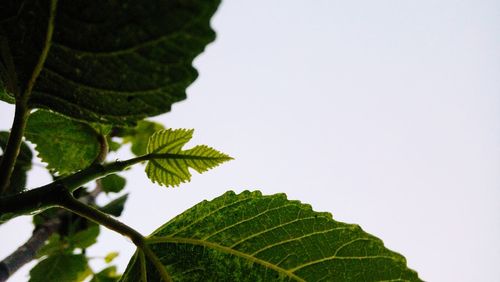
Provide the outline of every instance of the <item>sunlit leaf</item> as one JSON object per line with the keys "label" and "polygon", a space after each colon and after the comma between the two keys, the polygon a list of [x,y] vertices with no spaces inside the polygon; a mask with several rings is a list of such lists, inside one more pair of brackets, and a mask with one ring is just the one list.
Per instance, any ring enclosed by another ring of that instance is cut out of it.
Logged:
{"label": "sunlit leaf", "polygon": [[182,150],[182,147],[192,138],[193,130],[179,129],[174,130],[169,129],[156,132],[150,139],[147,148],[147,153],[156,155],[162,157],[148,161],[146,168],[147,176],[153,181],[161,185],[170,186],[177,186],[181,183],[189,181],[191,177],[189,170],[191,168],[201,173],[217,166],[222,163],[232,159],[227,155],[205,145],[199,145],[187,150]]}
{"label": "sunlit leaf", "polygon": [[100,145],[98,136],[95,130],[87,124],[70,119],[61,115],[44,110],[38,110],[30,115],[26,129],[25,135],[28,140],[34,143],[41,159],[48,164],[48,168],[56,171],[62,174],[76,171],[87,167],[95,160],[99,153],[100,149]]}
{"label": "sunlit leaf", "polygon": [[[211,201],[204,201],[183,213],[161,227],[148,237],[149,246],[157,255],[174,281],[420,281],[416,273],[407,267],[405,258],[399,254],[385,248],[381,240],[363,231],[359,226],[335,221],[330,214],[313,211],[310,206],[296,201],[287,200],[285,195],[262,196],[259,192],[247,192],[236,195],[231,191]],[[148,259],[143,260],[134,255],[123,276],[123,281],[140,281],[141,276],[147,276],[147,281],[161,281],[157,271]]]}
{"label": "sunlit leaf", "polygon": [[104,259],[105,262],[108,263],[112,262],[117,256],[118,258],[119,253],[117,252],[111,252],[107,254]]}

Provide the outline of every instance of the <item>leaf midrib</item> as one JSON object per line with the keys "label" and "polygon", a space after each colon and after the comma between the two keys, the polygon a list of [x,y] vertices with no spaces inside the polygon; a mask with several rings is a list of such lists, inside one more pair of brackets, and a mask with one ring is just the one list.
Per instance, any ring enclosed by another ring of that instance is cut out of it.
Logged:
{"label": "leaf midrib", "polygon": [[261,259],[255,257],[245,253],[232,249],[228,247],[211,242],[196,239],[175,237],[155,237],[153,238],[148,238],[147,241],[148,244],[166,243],[183,243],[201,246],[207,247],[216,250],[243,258],[247,259],[253,262],[275,271],[283,274],[298,281],[305,282],[305,280],[291,272],[278,266]]}
{"label": "leaf midrib", "polygon": [[177,159],[198,160],[229,160],[233,158],[226,156],[207,156],[193,155],[175,154],[169,153],[159,154],[151,153],[153,154],[149,154],[152,158],[157,159],[165,158],[166,159]]}

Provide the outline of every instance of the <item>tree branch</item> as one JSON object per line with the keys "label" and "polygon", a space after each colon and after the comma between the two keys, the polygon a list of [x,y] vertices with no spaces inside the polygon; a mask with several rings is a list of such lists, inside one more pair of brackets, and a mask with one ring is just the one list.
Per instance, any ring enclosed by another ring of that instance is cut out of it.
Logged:
{"label": "tree branch", "polygon": [[130,238],[133,243],[145,254],[155,267],[164,281],[168,282],[172,281],[164,266],[154,252],[152,252],[143,236],[138,231],[108,215],[96,209],[77,200],[67,190],[66,193],[61,193],[63,196],[59,205],[63,208],[95,222],[108,228],[126,237]]}
{"label": "tree branch", "polygon": [[[20,268],[35,258],[36,254],[41,247],[44,246],[45,242],[53,233],[58,232],[64,219],[71,213],[63,209],[59,209],[56,214],[56,216],[46,220],[41,224],[36,226],[30,238],[26,242],[7,257],[0,262],[0,282],[5,281]],[[87,203],[93,203],[101,191],[103,190],[98,186],[87,195],[78,200]]]}
{"label": "tree branch", "polygon": [[125,170],[127,167],[144,161],[169,157],[182,157],[181,155],[165,154],[148,154],[143,156],[138,157],[123,161],[118,161],[103,165],[99,164],[95,164],[85,169],[63,178],[57,180],[49,184],[30,190],[2,197],[0,197],[0,220],[4,217],[11,215],[9,219],[20,215],[34,212],[38,210],[44,209],[55,206],[59,199],[62,191],[67,191],[72,192],[78,188],[91,181],[113,173]]}
{"label": "tree branch", "polygon": [[20,268],[27,263],[34,259],[39,249],[44,245],[46,240],[55,232],[59,229],[61,222],[60,218],[56,217],[49,220],[34,230],[32,236],[26,242],[10,255],[0,262],[0,280],[1,282],[5,281],[14,273]]}

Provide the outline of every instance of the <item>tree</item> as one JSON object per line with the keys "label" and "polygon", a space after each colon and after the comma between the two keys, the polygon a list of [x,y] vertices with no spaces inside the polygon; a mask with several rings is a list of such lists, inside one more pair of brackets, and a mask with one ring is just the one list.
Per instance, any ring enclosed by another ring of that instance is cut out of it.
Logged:
{"label": "tree", "polygon": [[[121,214],[126,195],[104,206],[95,206],[94,199],[100,193],[116,193],[123,189],[126,180],[116,174],[137,163],[147,162],[146,173],[152,181],[164,186],[176,186],[190,179],[189,167],[201,173],[232,158],[203,144],[186,150],[182,147],[192,138],[193,130],[167,129],[144,118],[169,111],[174,102],[184,99],[186,88],[197,76],[190,63],[215,36],[208,23],[219,1],[153,1],[137,3],[130,1],[117,3],[53,1],[4,2],[1,24],[1,80],[3,87],[2,100],[16,104],[16,113],[11,132],[2,134],[3,155],[0,170],[2,196],[0,200],[0,215],[3,222],[21,214],[34,213],[35,232],[29,244],[37,251],[30,253],[19,251],[3,261],[4,278],[23,263],[36,257],[42,259],[31,271],[31,280],[81,280],[93,274],[94,281],[120,279],[112,266],[99,272],[89,269],[84,249],[95,243],[101,225],[130,238],[138,248],[121,280],[127,281],[194,280],[297,280],[301,281],[332,280],[418,280],[416,273],[407,268],[404,257],[385,248],[380,240],[364,232],[357,226],[334,221],[330,214],[314,212],[308,205],[286,199],[284,195],[263,196],[259,192],[227,193],[213,200],[201,202],[164,225],[147,237],[113,218]],[[44,186],[24,190],[26,174],[31,165],[32,151],[22,141],[23,137],[32,142],[54,177],[54,182]],[[136,158],[122,161],[106,160],[107,153],[129,142]],[[91,190],[88,186],[94,180],[96,188]],[[111,262],[114,253],[106,257]]]}

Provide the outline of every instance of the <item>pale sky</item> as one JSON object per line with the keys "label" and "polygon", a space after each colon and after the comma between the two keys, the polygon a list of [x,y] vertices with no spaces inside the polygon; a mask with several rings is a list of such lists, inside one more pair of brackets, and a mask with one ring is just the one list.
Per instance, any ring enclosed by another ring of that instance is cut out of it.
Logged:
{"label": "pale sky", "polygon": [[[500,281],[500,81],[500,1],[432,1],[428,0],[410,1],[248,1],[226,0],[212,22],[219,36],[195,62],[200,74],[199,79],[188,89],[188,100],[174,105],[172,112],[155,119],[172,128],[195,128],[194,144],[206,144],[232,155],[236,159],[202,175],[195,175],[191,183],[170,189],[150,184],[140,166],[126,173],[130,195],[122,220],[146,235],[171,218],[204,199],[211,199],[229,190],[259,189],[267,195],[285,191],[289,198],[311,204],[315,210],[331,212],[336,220],[361,225],[364,230],[382,239],[387,247],[407,257],[409,267],[417,271],[422,279],[429,281]],[[122,271],[135,248],[130,242],[103,228],[98,245],[87,252],[93,256],[102,256],[111,251],[120,251],[117,261]],[[30,236],[29,218],[21,218],[0,227],[2,258]],[[2,102],[0,106],[0,129],[10,128],[13,107]],[[43,185],[48,179],[44,175],[30,177],[30,186]],[[21,270],[11,281],[25,281],[29,267]],[[97,258],[91,265],[100,265]]]}

